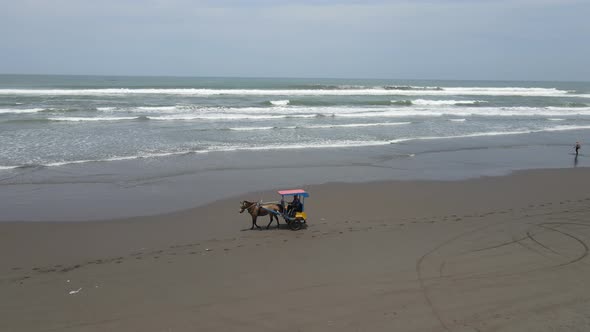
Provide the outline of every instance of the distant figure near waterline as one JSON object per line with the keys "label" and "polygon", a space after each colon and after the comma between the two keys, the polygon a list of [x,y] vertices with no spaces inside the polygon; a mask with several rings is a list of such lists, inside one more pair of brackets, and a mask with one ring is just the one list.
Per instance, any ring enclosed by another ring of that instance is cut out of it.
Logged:
{"label": "distant figure near waterline", "polygon": [[580,152],[578,152],[581,147],[581,144],[578,142],[576,142],[575,149],[576,156],[578,156],[578,153]]}

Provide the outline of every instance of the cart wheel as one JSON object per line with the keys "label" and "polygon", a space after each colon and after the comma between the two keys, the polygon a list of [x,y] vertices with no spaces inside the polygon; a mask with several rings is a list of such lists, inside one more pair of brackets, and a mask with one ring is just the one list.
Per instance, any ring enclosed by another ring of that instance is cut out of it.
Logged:
{"label": "cart wheel", "polygon": [[289,223],[289,228],[294,231],[299,230],[302,228],[302,224],[300,220],[294,220]]}

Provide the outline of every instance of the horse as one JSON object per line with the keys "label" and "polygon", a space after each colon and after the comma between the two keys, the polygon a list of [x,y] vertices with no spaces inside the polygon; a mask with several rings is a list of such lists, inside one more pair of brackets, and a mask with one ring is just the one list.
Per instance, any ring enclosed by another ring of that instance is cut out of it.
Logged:
{"label": "horse", "polygon": [[242,201],[240,203],[240,209],[239,213],[243,213],[246,209],[252,218],[252,224],[251,231],[256,226],[259,230],[261,227],[256,224],[257,217],[260,216],[270,215],[270,221],[266,228],[268,230],[273,221],[273,216],[276,220],[277,224],[277,230],[279,227],[279,219],[277,215],[273,213],[269,213],[268,209],[277,212],[283,213],[283,207],[279,204],[270,203],[258,205],[258,202]]}

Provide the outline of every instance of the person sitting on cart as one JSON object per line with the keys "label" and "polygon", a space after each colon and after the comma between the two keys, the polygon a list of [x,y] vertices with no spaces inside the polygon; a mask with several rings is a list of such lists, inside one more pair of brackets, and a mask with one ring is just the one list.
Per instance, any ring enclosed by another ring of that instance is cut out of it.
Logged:
{"label": "person sitting on cart", "polygon": [[287,211],[290,216],[295,214],[295,212],[300,212],[302,209],[302,204],[299,199],[298,195],[294,195],[293,200],[293,201],[288,204]]}

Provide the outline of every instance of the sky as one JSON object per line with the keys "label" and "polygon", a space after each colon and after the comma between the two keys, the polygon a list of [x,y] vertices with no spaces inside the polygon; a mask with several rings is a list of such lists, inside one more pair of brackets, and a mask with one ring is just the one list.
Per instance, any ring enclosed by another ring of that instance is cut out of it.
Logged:
{"label": "sky", "polygon": [[99,0],[0,0],[0,73],[40,74],[142,75],[187,76],[281,77],[528,80],[590,81],[590,0],[299,0]]}

